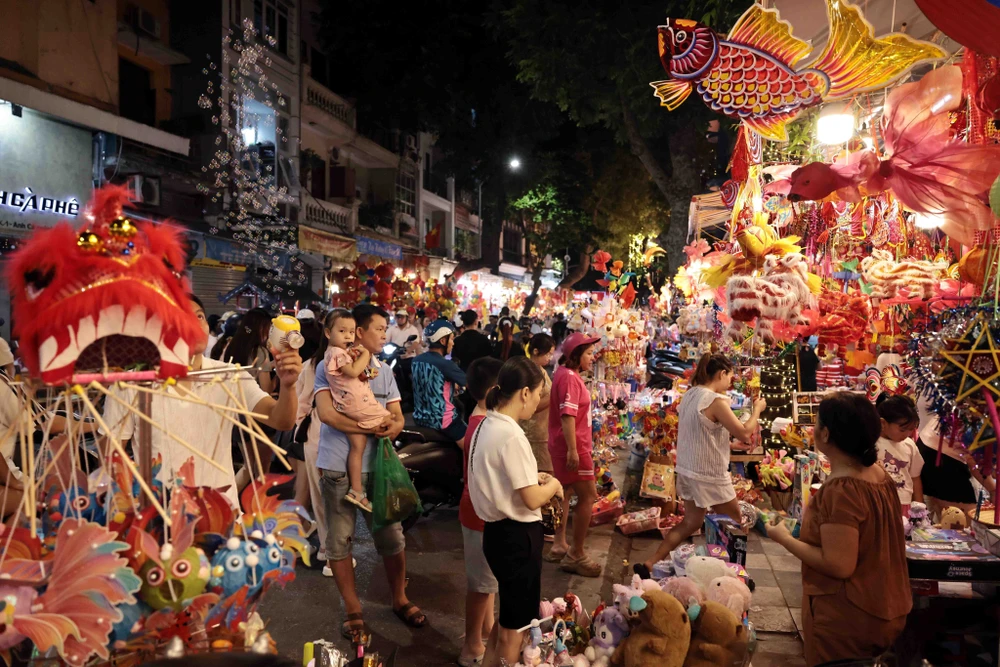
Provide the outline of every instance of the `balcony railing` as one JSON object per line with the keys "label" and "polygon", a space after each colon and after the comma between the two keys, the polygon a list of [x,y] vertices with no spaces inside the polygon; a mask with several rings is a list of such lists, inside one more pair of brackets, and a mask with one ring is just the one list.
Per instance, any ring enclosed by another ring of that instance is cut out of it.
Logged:
{"label": "balcony railing", "polygon": [[352,128],[356,128],[356,111],[353,105],[312,79],[308,79],[306,85],[306,103],[315,107],[327,113]]}
{"label": "balcony railing", "polygon": [[448,186],[447,177],[433,172],[425,177],[423,184],[423,188],[439,196],[444,199],[448,200]]}
{"label": "balcony railing", "polygon": [[355,209],[339,205],[335,203],[316,199],[308,195],[303,195],[305,202],[303,208],[305,213],[304,218],[306,224],[322,230],[348,234],[353,234],[356,225],[355,214]]}

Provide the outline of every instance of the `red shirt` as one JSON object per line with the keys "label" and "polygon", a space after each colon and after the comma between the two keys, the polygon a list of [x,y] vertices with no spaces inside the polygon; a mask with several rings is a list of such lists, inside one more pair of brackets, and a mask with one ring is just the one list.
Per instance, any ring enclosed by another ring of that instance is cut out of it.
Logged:
{"label": "red shirt", "polygon": [[573,416],[575,423],[577,451],[589,454],[592,450],[592,429],[590,393],[584,381],[578,373],[561,365],[554,374],[551,392],[549,416],[549,448],[552,458],[563,461],[567,459],[567,446],[563,432],[561,420],[563,416]]}
{"label": "red shirt", "polygon": [[463,490],[459,507],[459,519],[462,526],[468,529],[483,532],[485,523],[476,513],[473,507],[468,489],[469,457],[472,439],[476,430],[486,415],[475,415],[470,418],[464,441],[464,477]]}

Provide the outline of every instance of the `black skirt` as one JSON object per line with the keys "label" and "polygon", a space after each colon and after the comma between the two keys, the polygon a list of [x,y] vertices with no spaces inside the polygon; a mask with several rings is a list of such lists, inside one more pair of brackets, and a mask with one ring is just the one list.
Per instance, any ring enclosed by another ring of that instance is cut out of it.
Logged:
{"label": "black skirt", "polygon": [[940,466],[936,465],[938,450],[933,448],[918,440],[917,445],[924,462],[920,475],[924,494],[943,501],[957,503],[976,503],[977,499],[975,490],[971,481],[971,474],[966,464],[946,455],[942,455]]}
{"label": "black skirt", "polygon": [[532,620],[538,617],[541,594],[542,555],[544,539],[541,521],[525,523],[509,519],[499,521],[485,523],[483,539],[483,551],[488,564],[498,582],[500,612],[499,617],[500,626],[506,629],[517,630],[530,624]]}

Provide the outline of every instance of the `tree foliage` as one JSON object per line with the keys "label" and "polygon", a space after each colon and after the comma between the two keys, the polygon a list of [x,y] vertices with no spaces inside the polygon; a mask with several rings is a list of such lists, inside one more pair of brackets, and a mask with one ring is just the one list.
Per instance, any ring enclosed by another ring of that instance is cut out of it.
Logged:
{"label": "tree foliage", "polygon": [[494,20],[509,46],[508,55],[518,68],[518,78],[529,86],[534,98],[555,104],[580,126],[600,125],[612,131],[618,144],[628,147],[648,173],[671,210],[666,248],[675,266],[679,262],[687,227],[688,201],[701,190],[703,172],[710,163],[701,136],[711,114],[698,100],[691,100],[672,113],[661,109],[648,83],[665,77],[656,49],[656,28],[666,14],[697,19],[724,33],[750,3],[745,0],[655,0],[582,0],[570,4],[548,0],[511,0],[503,3]]}

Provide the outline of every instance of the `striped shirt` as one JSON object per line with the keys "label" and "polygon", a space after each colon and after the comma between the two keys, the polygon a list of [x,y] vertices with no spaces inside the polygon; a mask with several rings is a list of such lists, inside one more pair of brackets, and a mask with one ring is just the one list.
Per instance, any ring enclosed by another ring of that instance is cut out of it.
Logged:
{"label": "striped shirt", "polygon": [[677,463],[675,472],[693,480],[708,482],[729,482],[730,444],[730,434],[721,423],[711,421],[703,412],[719,397],[730,403],[727,395],[714,392],[702,386],[694,386],[683,395],[678,411]]}

